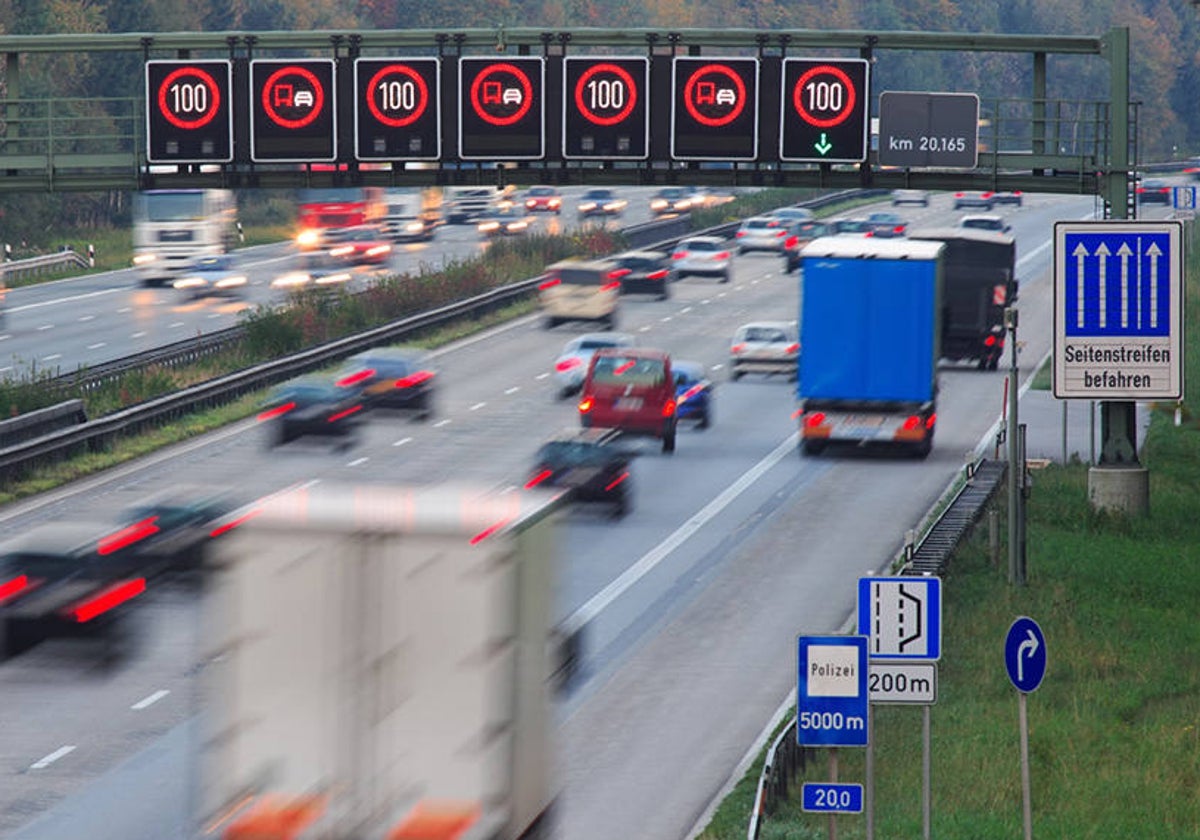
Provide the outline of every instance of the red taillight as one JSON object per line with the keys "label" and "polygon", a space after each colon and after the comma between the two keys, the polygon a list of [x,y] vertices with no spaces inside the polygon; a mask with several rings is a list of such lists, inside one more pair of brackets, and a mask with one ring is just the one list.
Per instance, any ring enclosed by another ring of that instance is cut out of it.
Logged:
{"label": "red taillight", "polygon": [[985,347],[993,347],[996,343],[996,336],[992,335],[988,335],[984,340]]}
{"label": "red taillight", "polygon": [[822,412],[812,412],[814,413],[804,415],[804,424],[808,427],[813,428],[824,424],[827,416]]}
{"label": "red taillight", "polygon": [[740,231],[740,230],[736,232],[736,238],[741,238],[745,236],[747,232],[743,231]]}
{"label": "red taillight", "polygon": [[956,192],[955,195],[956,198],[961,198],[965,196],[966,195],[962,192]]}
{"label": "red taillight", "polygon": [[77,623],[84,623],[93,619],[146,591],[146,583],[144,577],[120,582],[106,588],[97,594],[65,609],[64,612]]}
{"label": "red taillight", "polygon": [[629,472],[624,472],[606,485],[605,487],[605,491],[611,491],[629,477]]}
{"label": "red taillight", "polygon": [[616,281],[610,282],[601,286],[601,291],[615,291],[620,289],[621,285],[620,280]]}
{"label": "red taillight", "polygon": [[476,545],[499,531],[507,524],[508,520],[502,520],[497,522],[470,538],[469,543],[472,545]]}
{"label": "red taillight", "polygon": [[228,522],[223,523],[212,530],[209,534],[210,538],[216,538],[241,525],[253,517],[259,514],[260,510],[249,510],[249,512]]}
{"label": "red taillight", "polygon": [[785,230],[780,230],[775,233],[776,237],[783,237],[787,235],[787,231]]}
{"label": "red taillight", "polygon": [[982,197],[986,199],[991,198],[993,197],[994,193],[990,191],[985,191],[987,192],[982,193]]}
{"label": "red taillight", "polygon": [[359,383],[373,376],[376,372],[372,369],[367,369],[347,375],[335,383],[340,387],[348,387]]}
{"label": "red taillight", "polygon": [[797,343],[792,343],[786,348],[785,352],[790,354],[793,353],[798,353],[800,349],[800,345]]}
{"label": "red taillight", "polygon": [[722,260],[723,259],[729,259],[731,255],[729,251],[723,251],[715,254],[714,259]]}
{"label": "red taillight", "polygon": [[667,278],[669,274],[668,270],[662,269],[650,273],[647,275],[647,279],[652,280],[662,280]]}
{"label": "red taillight", "polygon": [[98,554],[105,555],[114,553],[160,531],[159,527],[156,523],[158,516],[153,516],[123,528],[107,536],[103,537],[98,541],[97,550]]}
{"label": "red taillight", "polygon": [[1146,192],[1145,188],[1139,186],[1139,187],[1136,188],[1135,192],[1139,194]]}
{"label": "red taillight", "polygon": [[1012,194],[1016,197],[1018,197],[1022,196],[1022,191],[1018,190],[1014,190]]}
{"label": "red taillight", "polygon": [[524,486],[527,489],[532,489],[549,478],[553,475],[553,471],[548,469],[544,469],[528,480]]}
{"label": "red taillight", "polygon": [[926,429],[931,429],[934,427],[936,420],[936,414],[931,414],[929,418],[926,420],[925,425]]}
{"label": "red taillight", "polygon": [[687,255],[687,251],[677,251],[672,254],[672,259],[677,260],[684,259]]}
{"label": "red taillight", "polygon": [[333,423],[352,415],[362,410],[362,404],[356,405],[330,416],[327,421],[329,423]]}
{"label": "red taillight", "polygon": [[798,246],[799,242],[799,237],[793,236],[785,240],[784,246],[790,249]]}
{"label": "red taillight", "polygon": [[577,408],[580,413],[587,413],[591,411],[594,406],[594,398],[590,396],[585,396],[578,404]]}
{"label": "red taillight", "polygon": [[394,384],[395,388],[407,388],[416,386],[424,383],[432,379],[434,374],[430,371],[421,370],[396,380]]}
{"label": "red taillight", "polygon": [[609,272],[609,279],[613,280],[617,280],[632,273],[630,269],[626,268],[620,268]]}
{"label": "red taillight", "polygon": [[27,575],[23,574],[4,582],[0,583],[0,604],[22,592],[29,587],[29,580]]}
{"label": "red taillight", "polygon": [[546,290],[558,285],[562,282],[560,278],[553,278],[542,282],[539,286],[539,290]]}
{"label": "red taillight", "polygon": [[267,410],[259,414],[257,419],[260,421],[268,420],[282,415],[295,408],[296,402],[289,402]]}
{"label": "red taillight", "polygon": [[677,405],[675,400],[670,399],[663,403],[662,412],[662,417],[672,417],[676,412]]}
{"label": "red taillight", "polygon": [[921,417],[913,415],[906,418],[902,428],[907,431],[911,431],[920,428],[921,424]]}
{"label": "red taillight", "polygon": [[695,385],[684,392],[679,398],[679,403],[681,404],[687,401],[703,391],[703,385]]}
{"label": "red taillight", "polygon": [[736,343],[731,346],[731,352],[734,354],[738,354],[744,351],[747,346],[743,343]]}
{"label": "red taillight", "polygon": [[904,225],[898,225],[893,228],[893,233],[898,234],[903,234],[906,229]]}
{"label": "red taillight", "polygon": [[582,366],[582,361],[575,357],[571,357],[558,361],[555,366],[555,369],[560,372],[564,372]]}

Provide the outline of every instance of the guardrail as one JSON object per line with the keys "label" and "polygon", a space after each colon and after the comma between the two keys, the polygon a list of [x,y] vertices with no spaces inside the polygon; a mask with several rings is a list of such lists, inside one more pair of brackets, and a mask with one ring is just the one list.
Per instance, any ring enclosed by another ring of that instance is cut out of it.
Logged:
{"label": "guardrail", "polygon": [[68,267],[90,268],[95,264],[91,257],[85,257],[69,249],[48,254],[0,263],[0,285],[10,278],[17,279],[39,275]]}
{"label": "guardrail", "polygon": [[[935,509],[944,504],[919,541],[908,540],[893,561],[902,576],[942,575],[953,553],[977,521],[1004,479],[1008,468],[1007,462],[980,459],[964,466],[963,484],[945,494],[935,505]],[[758,784],[747,832],[747,840],[758,840],[763,824],[790,795],[794,780],[805,768],[812,751],[796,744],[795,716],[772,743],[768,750]]]}

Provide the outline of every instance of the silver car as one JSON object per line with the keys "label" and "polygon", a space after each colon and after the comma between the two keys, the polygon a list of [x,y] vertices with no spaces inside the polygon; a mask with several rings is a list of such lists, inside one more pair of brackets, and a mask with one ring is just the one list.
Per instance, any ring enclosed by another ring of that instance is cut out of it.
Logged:
{"label": "silver car", "polygon": [[597,349],[610,347],[621,348],[634,346],[637,340],[631,335],[620,333],[586,333],[567,342],[555,362],[553,377],[561,397],[565,397],[578,391],[584,382],[591,358]]}
{"label": "silver car", "polygon": [[774,216],[757,216],[746,219],[741,225],[735,235],[738,256],[753,251],[767,251],[782,254],[788,233],[786,222]]}
{"label": "silver car", "polygon": [[785,322],[754,322],[741,326],[735,334],[730,346],[730,378],[735,381],[746,373],[759,373],[768,374],[781,373],[792,379],[796,378],[798,370],[799,345],[794,324]]}
{"label": "silver car", "polygon": [[730,276],[732,254],[726,241],[718,237],[706,236],[696,236],[681,240],[671,254],[677,277],[681,279],[689,275],[718,277],[722,283],[728,283]]}

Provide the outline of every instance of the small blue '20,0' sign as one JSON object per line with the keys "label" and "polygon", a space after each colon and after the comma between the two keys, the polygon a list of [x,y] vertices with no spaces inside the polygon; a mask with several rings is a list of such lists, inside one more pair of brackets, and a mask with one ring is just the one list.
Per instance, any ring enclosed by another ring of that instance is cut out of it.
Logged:
{"label": "small blue '20,0' sign", "polygon": [[819,783],[804,783],[802,790],[802,809],[806,812],[839,813],[861,813],[863,809],[863,786],[859,784]]}

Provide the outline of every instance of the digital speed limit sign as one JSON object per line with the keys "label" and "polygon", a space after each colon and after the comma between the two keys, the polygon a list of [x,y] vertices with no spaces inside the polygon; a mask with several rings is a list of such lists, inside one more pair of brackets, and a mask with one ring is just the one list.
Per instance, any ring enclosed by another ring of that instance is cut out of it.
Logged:
{"label": "digital speed limit sign", "polygon": [[780,144],[780,159],[786,161],[858,163],[866,160],[868,148],[868,62],[864,59],[826,59],[784,58]]}
{"label": "digital speed limit sign", "polygon": [[233,130],[231,101],[231,62],[226,60],[196,61],[163,61],[147,61],[145,68],[147,131],[147,160],[151,163],[227,163],[233,160]]}
{"label": "digital speed limit sign", "polygon": [[636,57],[608,57],[602,58],[568,57],[564,59],[563,157],[567,159],[645,159],[648,155],[649,114],[648,101],[649,59]]}
{"label": "digital speed limit sign", "polygon": [[438,59],[400,58],[360,58],[355,61],[355,146],[357,160],[437,160],[440,156],[440,71]]}

